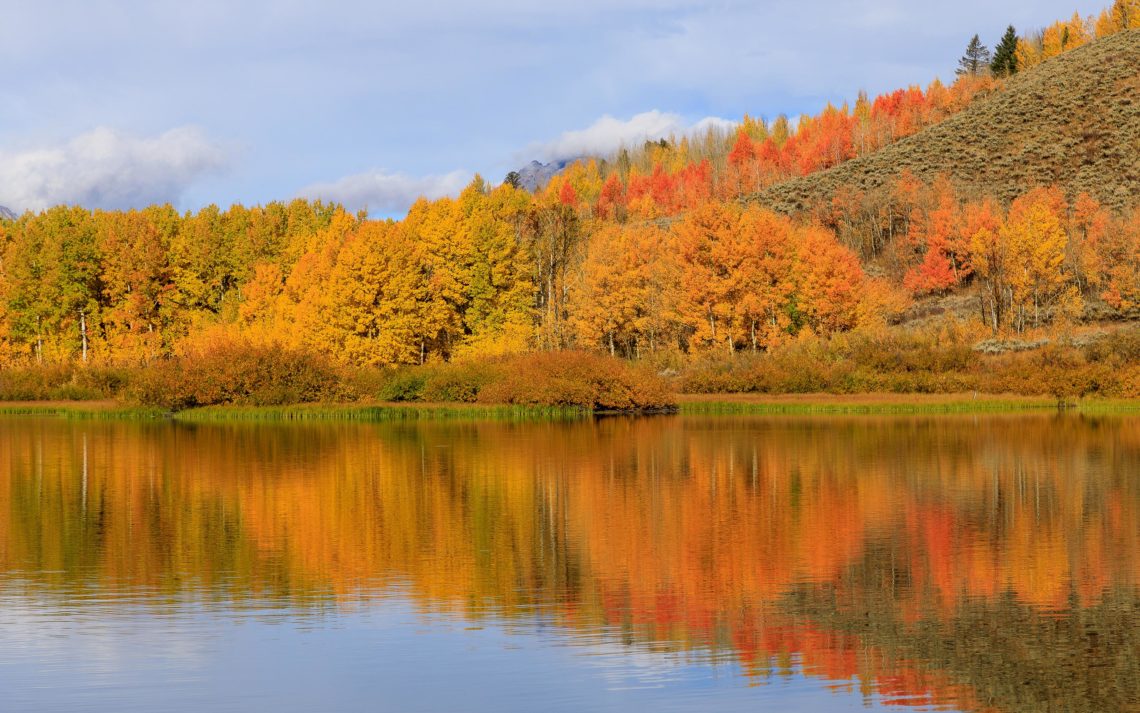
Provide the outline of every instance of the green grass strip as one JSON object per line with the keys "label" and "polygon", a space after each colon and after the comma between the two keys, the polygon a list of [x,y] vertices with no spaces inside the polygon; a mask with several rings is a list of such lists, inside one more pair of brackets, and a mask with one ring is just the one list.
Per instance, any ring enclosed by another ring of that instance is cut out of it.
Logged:
{"label": "green grass strip", "polygon": [[[727,401],[708,400],[683,402],[679,412],[684,415],[799,415],[814,414],[897,415],[1045,412],[1061,410],[1056,400],[1045,398],[1023,399],[980,399],[915,402],[901,401],[851,402]],[[1112,400],[1084,400],[1074,406],[1066,407],[1065,411],[1092,415],[1140,412],[1140,401]]]}
{"label": "green grass strip", "polygon": [[555,421],[579,419],[590,415],[589,411],[580,408],[539,406],[442,404],[438,405],[385,404],[372,406],[334,405],[305,405],[274,407],[221,406],[191,409],[174,414],[174,420],[189,422],[377,422],[429,420]]}
{"label": "green grass strip", "polygon": [[24,404],[8,404],[0,405],[0,416],[27,416],[60,417],[71,419],[108,420],[145,420],[168,419],[172,414],[166,410],[154,407],[90,407],[77,404],[38,404],[31,402]]}
{"label": "green grass strip", "polygon": [[91,407],[78,403],[30,403],[0,404],[0,416],[60,417],[69,419],[150,420],[165,419],[195,423],[216,422],[377,422],[423,420],[465,420],[535,421],[574,420],[592,415],[589,410],[575,407],[504,405],[432,404],[331,405],[305,404],[282,406],[213,406],[173,412],[159,408],[118,406]]}
{"label": "green grass strip", "polygon": [[[425,420],[488,420],[510,422],[579,420],[593,415],[589,410],[577,407],[461,404],[424,404],[334,405],[308,404],[285,406],[213,406],[174,412],[152,407],[111,406],[95,407],[80,404],[29,403],[0,404],[0,416],[53,417],[82,420],[171,420],[193,423],[226,422],[354,422],[366,423]],[[915,401],[904,400],[856,401],[728,401],[710,397],[706,400],[683,401],[679,407],[679,414],[693,416],[781,415],[898,415],[1047,412],[1060,410],[1056,401],[1047,397],[1027,398],[991,398]],[[1088,415],[1104,415],[1140,413],[1140,400],[1089,398],[1063,410]]]}

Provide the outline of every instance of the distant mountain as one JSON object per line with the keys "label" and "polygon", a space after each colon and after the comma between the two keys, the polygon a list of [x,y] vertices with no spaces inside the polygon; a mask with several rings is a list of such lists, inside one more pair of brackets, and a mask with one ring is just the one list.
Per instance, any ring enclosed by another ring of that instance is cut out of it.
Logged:
{"label": "distant mountain", "polygon": [[13,220],[17,218],[16,214],[5,206],[0,205],[0,219]]}
{"label": "distant mountain", "polygon": [[535,160],[517,171],[519,175],[521,186],[528,191],[533,192],[545,186],[552,178],[563,170],[576,159],[570,159],[543,164]]}
{"label": "distant mountain", "polygon": [[835,168],[774,185],[751,198],[780,211],[793,213],[829,203],[839,190],[852,188],[868,192],[890,184],[905,168],[926,182],[945,174],[964,191],[1012,200],[1035,186],[1057,184],[1072,197],[1085,191],[1108,207],[1123,209],[1134,206],[1140,192],[1140,30],[1128,30],[1064,53],[1010,79],[1004,89],[933,126],[864,157],[845,162]]}

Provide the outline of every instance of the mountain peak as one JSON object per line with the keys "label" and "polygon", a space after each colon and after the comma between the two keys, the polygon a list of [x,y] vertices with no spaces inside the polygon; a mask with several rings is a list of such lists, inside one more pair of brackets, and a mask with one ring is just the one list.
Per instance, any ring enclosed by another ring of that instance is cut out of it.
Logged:
{"label": "mountain peak", "polygon": [[574,159],[554,161],[545,164],[537,160],[532,160],[524,167],[518,170],[521,186],[528,191],[533,192],[545,186],[556,175],[565,169]]}

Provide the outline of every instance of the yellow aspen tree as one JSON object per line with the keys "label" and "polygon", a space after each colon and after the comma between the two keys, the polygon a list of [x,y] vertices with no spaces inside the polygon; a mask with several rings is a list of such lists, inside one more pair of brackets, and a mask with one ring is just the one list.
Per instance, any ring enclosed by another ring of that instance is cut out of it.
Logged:
{"label": "yellow aspen tree", "polygon": [[637,358],[658,348],[666,334],[668,317],[662,313],[662,293],[670,289],[660,271],[665,236],[659,228],[651,225],[632,226],[605,226],[590,237],[580,279],[573,292],[571,321],[580,344],[593,348],[603,348],[611,354]]}
{"label": "yellow aspen tree", "polygon": [[764,209],[751,208],[742,215],[738,230],[743,245],[739,247],[744,256],[739,268],[742,272],[743,286],[740,310],[748,332],[747,343],[753,351],[771,348],[786,339],[792,324],[789,310],[793,300],[795,284],[792,278],[795,252],[792,242],[793,229],[789,219]]}
{"label": "yellow aspen tree", "polygon": [[689,213],[673,226],[680,271],[680,290],[683,318],[691,333],[690,346],[700,349],[722,348],[734,352],[742,335],[739,302],[743,285],[738,267],[741,259],[735,238],[742,209],[732,203],[709,203]]}
{"label": "yellow aspen tree", "polygon": [[417,284],[420,288],[415,311],[419,345],[419,362],[424,363],[430,354],[446,358],[463,337],[463,314],[466,308],[472,253],[471,236],[465,228],[459,203],[450,197],[434,201],[418,200],[399,227],[410,243],[412,267],[417,274]]}
{"label": "yellow aspen tree", "polygon": [[996,333],[1003,327],[1009,308],[1009,276],[1010,262],[1008,245],[1005,240],[1004,217],[1000,209],[991,198],[980,202],[967,204],[964,210],[964,233],[969,236],[971,266],[982,286],[981,305],[983,321]]}
{"label": "yellow aspen tree", "polygon": [[358,223],[353,217],[341,211],[334,216],[328,227],[321,231],[311,240],[311,248],[299,256],[286,278],[284,288],[278,300],[278,307],[282,313],[283,332],[278,336],[285,343],[296,346],[315,347],[326,350],[330,347],[319,336],[326,324],[324,311],[327,289],[342,246],[355,233]]}
{"label": "yellow aspen tree", "polygon": [[1106,267],[1105,286],[1102,296],[1108,304],[1118,310],[1129,311],[1140,309],[1140,210],[1135,210],[1127,221],[1122,221],[1111,226],[1106,232],[1106,238],[1100,247]]}
{"label": "yellow aspen tree", "polygon": [[1111,222],[1111,214],[1093,198],[1086,193],[1081,193],[1073,204],[1067,232],[1069,237],[1066,259],[1066,268],[1076,281],[1078,289],[1083,293],[1100,286],[1102,280],[1103,266],[1101,259],[1101,247]]}
{"label": "yellow aspen tree", "polygon": [[143,211],[112,212],[96,214],[98,238],[102,255],[102,288],[107,307],[103,312],[101,325],[107,341],[108,358],[115,362],[146,363],[168,351],[171,345],[165,342],[174,306],[170,302],[172,286],[168,261],[170,240],[178,228],[179,216],[170,206],[148,208]]}
{"label": "yellow aspen tree", "polygon": [[1043,58],[1042,38],[1028,39],[1023,37],[1018,40],[1017,47],[1015,54],[1017,67],[1019,72],[1023,72],[1039,64]]}
{"label": "yellow aspen tree", "polygon": [[1076,285],[1064,269],[1068,242],[1061,218],[1064,202],[1058,189],[1035,189],[1014,202],[1001,236],[1008,246],[1010,263],[1009,280],[1015,327],[1021,332],[1029,326],[1038,327],[1055,317],[1071,318],[1079,314],[1082,305]]}
{"label": "yellow aspen tree", "polygon": [[531,347],[534,337],[534,264],[524,239],[524,226],[530,206],[530,195],[505,183],[487,194],[473,182],[459,197],[464,233],[469,236],[472,250],[467,287],[467,303],[463,313],[464,337],[454,351],[455,356],[481,356],[521,352]]}
{"label": "yellow aspen tree", "polygon": [[426,303],[428,290],[420,268],[418,251],[411,238],[400,225],[369,220],[351,233],[339,251],[323,289],[310,295],[302,306],[320,319],[307,321],[308,348],[332,354],[342,363],[356,365],[416,364],[425,360],[423,336],[430,326],[431,315],[423,312],[422,305]]}
{"label": "yellow aspen tree", "polygon": [[1114,25],[1120,30],[1136,29],[1140,27],[1140,0],[1115,0],[1111,10]]}
{"label": "yellow aspen tree", "polygon": [[253,344],[271,344],[276,343],[297,346],[290,343],[289,335],[291,331],[283,320],[280,304],[284,288],[285,280],[280,265],[272,262],[264,262],[253,265],[253,277],[241,287],[242,300],[238,308],[238,317],[235,327]]}
{"label": "yellow aspen tree", "polygon": [[866,278],[856,254],[838,243],[833,234],[818,225],[810,225],[797,229],[795,239],[797,253],[794,273],[797,284],[795,300],[799,318],[817,333],[826,334],[852,328],[856,324],[861,291]]}

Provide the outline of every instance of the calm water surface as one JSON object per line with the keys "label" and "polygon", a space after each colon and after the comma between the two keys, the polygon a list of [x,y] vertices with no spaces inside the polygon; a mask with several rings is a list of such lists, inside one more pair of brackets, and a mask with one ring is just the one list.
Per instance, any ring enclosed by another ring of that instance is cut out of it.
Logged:
{"label": "calm water surface", "polygon": [[430,423],[325,426],[148,424],[12,418],[0,420],[0,711],[754,711],[939,710],[943,711],[1140,711],[1140,418],[1008,416],[911,418],[654,418],[554,424]]}

